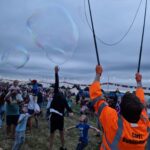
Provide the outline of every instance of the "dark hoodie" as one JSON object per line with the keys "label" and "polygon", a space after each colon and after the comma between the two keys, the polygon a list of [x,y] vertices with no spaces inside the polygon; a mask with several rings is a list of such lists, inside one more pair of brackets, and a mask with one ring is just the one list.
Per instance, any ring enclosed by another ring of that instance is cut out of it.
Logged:
{"label": "dark hoodie", "polygon": [[58,73],[55,73],[55,82],[54,93],[53,100],[52,100],[50,108],[52,108],[58,111],[58,112],[63,114],[64,116],[64,112],[65,108],[70,112],[72,112],[71,108],[69,107],[65,97],[62,92],[59,91],[59,78]]}

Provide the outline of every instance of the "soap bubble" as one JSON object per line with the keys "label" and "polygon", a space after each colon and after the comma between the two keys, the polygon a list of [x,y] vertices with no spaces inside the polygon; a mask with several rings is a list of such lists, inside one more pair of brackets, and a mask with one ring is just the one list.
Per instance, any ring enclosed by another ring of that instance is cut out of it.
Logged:
{"label": "soap bubble", "polygon": [[51,5],[38,11],[30,16],[27,21],[27,26],[33,38],[33,39],[37,46],[44,50],[45,50],[47,58],[51,61],[57,64],[62,64],[68,60],[73,54],[75,49],[77,46],[79,37],[79,33],[76,25],[74,21],[68,11],[63,7],[59,5],[55,4],[51,4]]}
{"label": "soap bubble", "polygon": [[6,65],[11,66],[14,68],[18,69],[24,67],[25,65],[28,61],[30,57],[28,52],[24,47],[20,46],[15,46],[17,47],[11,48],[9,49],[4,51],[1,57],[1,60],[2,64]]}

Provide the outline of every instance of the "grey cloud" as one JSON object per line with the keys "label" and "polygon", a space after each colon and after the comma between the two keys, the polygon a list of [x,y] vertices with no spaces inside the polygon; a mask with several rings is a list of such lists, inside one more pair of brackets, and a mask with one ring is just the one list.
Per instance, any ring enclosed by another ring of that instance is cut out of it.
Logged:
{"label": "grey cloud", "polygon": [[[27,49],[30,56],[30,59],[22,69],[18,70],[7,65],[0,64],[0,76],[7,77],[5,76],[16,78],[14,77],[26,78],[35,77],[40,78],[53,79],[54,75],[53,69],[56,64],[55,64],[48,59],[44,50],[38,47],[35,43],[33,38],[28,31],[26,23],[27,19],[35,12],[41,10],[39,9],[47,7],[52,3],[48,0],[1,0],[0,3],[0,56],[1,59],[2,52],[8,50],[11,45],[21,45]],[[69,12],[76,24],[78,29],[79,35],[79,40],[77,44],[77,47],[74,52],[72,57],[68,59],[68,61],[62,65],[60,65],[61,70],[60,75],[61,79],[65,78],[69,80],[73,80],[77,79],[78,81],[83,80],[86,82],[92,81],[94,74],[95,65],[97,64],[95,53],[93,37],[91,30],[87,24],[84,12],[84,1],[78,0],[57,0],[51,2],[59,4]],[[143,16],[144,0],[141,7],[134,24],[127,36],[122,42],[117,45],[111,47],[104,45],[97,39],[97,41],[100,58],[101,63],[104,69],[104,81],[106,81],[108,74],[113,77],[117,78],[121,81],[130,77],[132,78],[137,69],[139,50],[140,45],[142,26]],[[129,0],[123,1],[115,0],[97,1],[91,0],[92,9],[96,35],[101,38],[107,42],[114,42],[121,38],[128,28],[134,16],[140,0],[135,0],[131,1]],[[141,67],[141,71],[146,79],[150,78],[149,77],[150,71],[149,50],[150,28],[150,11],[148,7],[148,12],[146,26],[142,58]],[[88,7],[86,5],[86,11],[89,19]],[[64,39],[67,35],[63,35]]]}

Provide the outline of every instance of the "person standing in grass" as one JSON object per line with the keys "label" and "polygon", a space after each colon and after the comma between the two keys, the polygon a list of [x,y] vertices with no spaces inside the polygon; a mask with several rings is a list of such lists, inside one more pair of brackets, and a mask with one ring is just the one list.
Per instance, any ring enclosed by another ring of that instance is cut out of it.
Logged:
{"label": "person standing in grass", "polygon": [[[16,80],[12,83],[14,84],[10,87],[8,92],[4,99],[6,102],[6,126],[7,124],[6,129],[7,135],[9,138],[14,138],[15,134],[15,130],[19,116],[20,112],[19,111],[19,106],[23,100],[22,96],[21,95],[21,91],[18,85],[19,82]],[[11,136],[9,137],[10,132],[11,134]],[[11,131],[12,128],[12,133]]]}
{"label": "person standing in grass", "polygon": [[58,130],[59,130],[60,135],[61,145],[60,150],[66,150],[66,148],[64,146],[65,141],[64,138],[64,113],[65,107],[68,111],[70,116],[74,115],[73,114],[71,108],[69,107],[65,97],[64,97],[63,93],[59,91],[59,79],[58,75],[59,69],[57,65],[55,68],[55,81],[54,94],[53,99],[51,103],[49,111],[50,111],[50,145],[49,150],[52,150],[54,137],[55,135],[55,131]]}
{"label": "person standing in grass", "polygon": [[22,109],[22,112],[19,117],[18,124],[16,127],[15,140],[15,142],[13,146],[12,150],[20,150],[21,147],[25,141],[25,133],[26,129],[27,121],[30,116],[27,112],[27,110],[24,106]]}
{"label": "person standing in grass", "polygon": [[83,150],[88,144],[88,130],[91,129],[92,129],[99,133],[100,132],[99,129],[96,128],[92,126],[87,123],[88,121],[88,119],[86,115],[81,115],[79,119],[79,123],[75,126],[70,127],[65,130],[68,131],[71,129],[75,128],[79,129],[80,133],[79,142],[76,148],[76,150]]}

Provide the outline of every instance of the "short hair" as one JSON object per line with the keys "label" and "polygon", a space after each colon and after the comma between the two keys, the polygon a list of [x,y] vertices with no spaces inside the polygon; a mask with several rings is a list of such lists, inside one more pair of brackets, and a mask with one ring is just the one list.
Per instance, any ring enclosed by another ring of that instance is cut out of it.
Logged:
{"label": "short hair", "polygon": [[137,123],[139,121],[141,113],[144,107],[144,106],[140,101],[139,99],[135,94],[127,92],[122,98],[121,104],[120,105],[121,109],[121,113],[122,115],[128,122],[133,123]]}
{"label": "short hair", "polygon": [[88,122],[88,119],[86,115],[81,115],[79,119],[79,121],[86,123]]}

